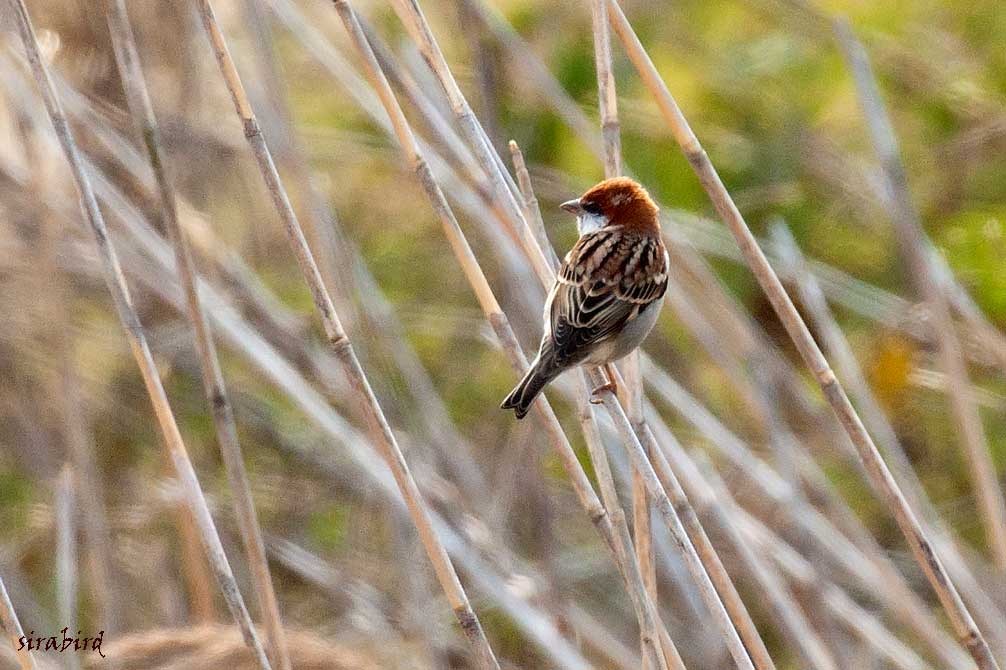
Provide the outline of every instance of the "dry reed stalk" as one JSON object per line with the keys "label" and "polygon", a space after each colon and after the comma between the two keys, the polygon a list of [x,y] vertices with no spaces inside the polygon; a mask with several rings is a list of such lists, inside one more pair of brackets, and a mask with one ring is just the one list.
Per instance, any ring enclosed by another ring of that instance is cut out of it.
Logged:
{"label": "dry reed stalk", "polygon": [[812,320],[827,353],[835,361],[837,370],[848,387],[868,427],[876,435],[888,458],[892,461],[902,485],[916,509],[920,509],[927,524],[931,526],[945,563],[986,632],[1002,644],[1006,639],[1006,618],[996,604],[981,590],[961,554],[959,540],[943,522],[914,470],[894,429],[869,386],[850,345],[828,306],[826,298],[816,277],[808,271],[807,263],[788,228],[780,223],[773,227],[772,233],[784,271],[797,288],[801,302]]}
{"label": "dry reed stalk", "polygon": [[[690,502],[645,419],[634,427],[634,434],[650,463],[669,507],[673,509],[678,520],[676,525],[668,521],[668,527],[680,549],[684,551],[686,565],[699,586],[700,592],[708,586],[703,582],[708,581],[741,641],[746,645],[750,661],[756,668],[774,670],[774,664],[748,611],[699,520]],[[652,482],[647,482],[645,470],[639,468],[633,468],[633,479],[639,478],[647,499],[651,497]],[[666,522],[669,518],[663,503],[651,503],[657,506]],[[683,530],[690,546],[685,544],[677,533],[677,524]],[[715,603],[707,595],[705,604],[712,609]],[[699,565],[707,576],[705,581],[698,576]],[[624,383],[616,372],[619,385]],[[628,447],[631,457],[634,447]],[[617,424],[619,419],[613,419]]]}
{"label": "dry reed stalk", "polygon": [[1006,572],[1006,499],[1000,486],[985,434],[981,418],[972,393],[965,360],[951,314],[947,283],[933,262],[918,213],[913,203],[895,132],[888,115],[866,51],[846,21],[837,19],[834,24],[835,35],[853,77],[862,110],[891,200],[891,217],[904,261],[917,291],[930,310],[939,350],[940,364],[948,379],[948,394],[971,470],[971,475],[988,541],[998,570]]}
{"label": "dry reed stalk", "polygon": [[542,284],[550,285],[548,262],[542,251],[534,243],[533,235],[523,216],[518,200],[519,191],[488,138],[478,119],[474,114],[456,81],[425,18],[417,0],[393,0],[391,4],[430,67],[442,85],[457,123],[479,163],[487,173],[496,197],[495,204],[501,207],[506,219],[511,225]]}
{"label": "dry reed stalk", "polygon": [[[758,588],[774,618],[774,622],[808,667],[836,670],[836,663],[779,576],[741,536],[732,520],[733,516],[724,495],[715,494],[693,461],[668,428],[651,408],[649,414],[658,420],[653,423],[663,438],[653,448],[659,449],[675,473],[679,473],[688,500],[692,502],[695,511],[683,517],[689,523],[699,512],[704,514],[708,523],[719,530],[721,536]],[[711,543],[701,525],[695,523],[702,535],[704,543]],[[647,425],[647,438],[653,439],[651,428]]]}
{"label": "dry reed stalk", "polygon": [[[888,631],[875,616],[861,607],[842,589],[829,581],[816,570],[814,565],[758,521],[736,506],[727,493],[723,493],[720,499],[731,505],[736,512],[733,517],[741,532],[750,538],[753,546],[759,549],[767,556],[798,586],[821,594],[821,602],[834,617],[860,637],[882,657],[886,658],[893,666],[906,670],[922,670],[930,667],[919,655]],[[718,492],[725,491],[720,482],[716,487]]]}
{"label": "dry reed stalk", "polygon": [[[774,663],[746,607],[692,506],[690,501],[647,422],[643,422],[637,433],[654,465],[658,478],[678,512],[687,533],[721,598],[750,654],[752,661],[757,668],[775,669]],[[673,435],[667,430],[667,438],[673,441]]]}
{"label": "dry reed stalk", "polygon": [[[953,275],[946,261],[931,244],[926,244],[932,269],[938,276],[938,281],[946,287],[948,299],[959,314],[963,317],[975,339],[984,346],[1001,369],[1006,371],[1006,336],[991,323],[968,292]],[[953,86],[948,85],[949,77],[953,77],[953,70],[942,67],[942,59],[922,58],[897,45],[891,40],[879,39],[872,44],[881,54],[881,63],[896,66],[908,59],[912,61],[909,67],[925,68],[919,78],[925,81],[925,93],[939,96],[952,107],[959,107],[959,98],[952,93]],[[813,35],[819,44],[835,38],[835,25],[838,18],[810,2],[780,2],[776,0],[749,0],[757,6],[761,5],[771,13],[782,17],[800,30],[799,34]],[[1001,126],[1004,113],[1003,107],[991,105],[978,116],[993,116],[987,121],[992,127]],[[879,194],[875,197],[885,210],[889,205],[883,195]]]}
{"label": "dry reed stalk", "polygon": [[823,393],[849,435],[870,475],[872,483],[880,492],[947,613],[960,642],[972,656],[981,670],[999,669],[987,643],[953,584],[925,531],[918,521],[844,391],[751,232],[707,156],[618,4],[612,0],[609,4],[609,17],[629,56],[647,87],[655,97],[661,112],[716,209],[733,233],[751,269],[807,365],[813,373]]}
{"label": "dry reed stalk", "polygon": [[970,668],[970,659],[943,630],[928,607],[913,591],[886,557],[866,554],[839,531],[815,507],[791,504],[794,494],[789,484],[753,452],[683,388],[657,366],[651,364],[647,381],[661,399],[668,403],[702,434],[713,448],[728,461],[738,475],[744,479],[758,495],[751,497],[752,504],[757,503],[764,517],[783,520],[799,532],[801,538],[811,543],[820,555],[827,558],[866,593],[889,609],[894,617],[915,633],[919,640],[928,645],[948,668]]}
{"label": "dry reed stalk", "polygon": [[81,201],[81,206],[95,237],[106,281],[153,405],[170,458],[185,493],[185,498],[199,528],[201,538],[228,606],[242,632],[245,641],[252,650],[263,670],[269,670],[270,665],[255,631],[229,565],[200,486],[176,423],[140,322],[132,305],[130,294],[90,181],[81,161],[76,144],[47,69],[42,60],[38,44],[24,0],[10,0],[26,55],[55,131],[71,168]]}
{"label": "dry reed stalk", "polygon": [[553,273],[557,271],[560,263],[547,234],[537,198],[535,194],[528,169],[522,152],[517,143],[511,139],[509,146],[518,183],[523,199],[525,218],[531,225],[537,237],[539,247],[545,252],[548,263]]}
{"label": "dry reed stalk", "polygon": [[[637,546],[635,556],[630,555],[633,549],[624,512],[619,501],[614,480],[590,399],[590,387],[586,371],[578,371],[578,381],[576,385],[577,410],[586,443],[598,482],[604,504],[618,537],[615,546],[621,562],[629,566],[633,587],[628,589],[639,618],[643,668],[685,668],[673,643],[667,645],[658,637],[653,636],[665,628],[659,621],[659,613],[655,606],[656,600],[654,592],[648,589]],[[646,593],[647,598],[640,598],[638,594]]]}
{"label": "dry reed stalk", "polygon": [[[75,477],[70,463],[65,463],[58,476],[56,483],[54,510],[56,533],[56,577],[59,620],[71,631],[77,631],[78,569],[77,571],[76,514],[78,497],[75,490]],[[75,654],[70,654],[66,662],[71,670],[75,670],[80,667],[79,657]]]}
{"label": "dry reed stalk", "polygon": [[341,365],[362,413],[367,419],[368,431],[394,477],[431,563],[464,634],[472,646],[480,667],[498,670],[499,665],[486,637],[480,621],[474,612],[447,552],[434,530],[429,512],[395,437],[354,351],[324,284],[284,188],[221,31],[209,0],[198,0],[198,9],[222,76],[243,126],[245,135],[280,218],[322,321],[328,343]]}
{"label": "dry reed stalk", "polygon": [[106,0],[106,13],[114,52],[128,107],[137,131],[142,139],[157,187],[162,225],[167,231],[174,248],[176,267],[186,296],[187,316],[198,351],[204,391],[212,414],[216,435],[229,481],[240,535],[253,578],[254,590],[264,623],[270,660],[279,670],[290,670],[290,663],[277,600],[270,573],[239,440],[233,409],[226,387],[214,339],[198,295],[196,280],[197,272],[186,236],[179,221],[172,176],[168,173],[156,119],[141,66],[126,6],[125,0]]}
{"label": "dry reed stalk", "polygon": [[592,28],[595,64],[604,153],[604,171],[606,179],[622,175],[620,127],[618,116],[616,86],[613,71],[609,27],[607,17],[606,0],[591,0]]}
{"label": "dry reed stalk", "polygon": [[14,650],[20,662],[22,670],[33,670],[37,667],[32,652],[19,644],[18,640],[25,635],[2,578],[0,578],[0,622],[8,636]]}
{"label": "dry reed stalk", "polygon": [[[697,588],[729,650],[735,664],[742,669],[753,669],[754,665],[740,637],[735,622],[727,611],[681,521],[662,486],[641,444],[617,399],[611,391],[604,391],[599,394],[609,414],[634,466],[642,476],[648,500],[656,509],[671,533]],[[593,370],[590,376],[596,388],[604,384],[599,370]]]}
{"label": "dry reed stalk", "polygon": [[[620,126],[618,118],[616,84],[613,72],[609,27],[606,15],[605,0],[591,0],[592,29],[599,105],[604,153],[604,178],[614,178],[622,174]],[[631,488],[633,532],[636,556],[650,600],[659,603],[650,524],[650,510],[641,474],[633,467]],[[626,382],[624,403],[634,427],[638,430],[642,421],[642,384],[640,373],[638,352],[633,352],[622,362]]]}
{"label": "dry reed stalk", "polygon": [[[178,561],[181,566],[180,570],[184,584],[182,588],[188,616],[195,624],[206,624],[217,620],[217,614],[214,597],[213,578],[201,544],[200,533],[195,520],[183,499],[179,498],[170,511],[174,518],[174,528],[178,544]],[[166,455],[162,467],[164,478],[169,478],[172,470],[170,457]],[[165,585],[165,590],[170,590],[170,586]]]}
{"label": "dry reed stalk", "polygon": [[[527,362],[513,332],[454,216],[452,211],[421,153],[412,131],[351,7],[344,0],[337,0],[335,6],[364,64],[365,74],[385,108],[405,156],[431,202],[463,271],[500,343],[508,355],[511,364],[520,375],[526,368]],[[612,530],[612,521],[601,505],[547,401],[542,397],[535,405],[536,411],[543,420],[548,439],[559,455],[581,502],[608,545],[612,549],[630,587],[634,584],[627,569],[631,564],[624,555],[619,553],[620,540]],[[641,628],[652,631],[654,624],[644,617],[640,622]],[[651,647],[661,643],[658,636],[648,639]],[[643,603],[647,600],[636,594],[634,600]]]}

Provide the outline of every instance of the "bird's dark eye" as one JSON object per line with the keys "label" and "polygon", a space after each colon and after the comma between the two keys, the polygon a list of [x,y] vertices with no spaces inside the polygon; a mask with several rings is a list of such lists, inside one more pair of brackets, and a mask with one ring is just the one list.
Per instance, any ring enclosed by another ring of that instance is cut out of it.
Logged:
{"label": "bird's dark eye", "polygon": [[581,204],[582,209],[589,214],[596,215],[601,215],[602,213],[601,207],[597,203],[591,202],[585,202]]}

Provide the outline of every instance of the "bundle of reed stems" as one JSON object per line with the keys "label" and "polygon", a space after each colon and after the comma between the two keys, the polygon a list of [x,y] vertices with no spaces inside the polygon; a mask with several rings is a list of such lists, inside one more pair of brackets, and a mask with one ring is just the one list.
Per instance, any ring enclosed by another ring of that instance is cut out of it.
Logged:
{"label": "bundle of reed stems", "polygon": [[[530,164],[516,141],[502,142],[493,58],[479,56],[478,115],[448,58],[456,35],[433,28],[418,0],[391,0],[389,12],[343,0],[320,6],[286,0],[196,0],[177,12],[179,51],[151,30],[159,12],[119,0],[104,0],[96,51],[107,60],[98,74],[61,73],[57,30],[33,26],[67,19],[44,3],[3,0],[18,38],[0,56],[9,143],[0,153],[5,209],[24,219],[32,234],[4,233],[4,274],[24,280],[7,297],[30,306],[18,363],[55,408],[56,444],[24,466],[45,475],[53,503],[0,560],[0,620],[22,667],[81,666],[80,658],[18,648],[24,632],[92,626],[131,640],[116,662],[131,667],[368,667],[743,668],[1000,668],[1006,661],[1006,502],[981,410],[998,399],[970,377],[974,365],[1006,372],[1006,339],[979,307],[926,235],[867,49],[846,21],[803,2],[752,2],[760,11],[831,38],[844,56],[879,170],[857,176],[876,184],[915,295],[901,298],[806,256],[788,226],[777,219],[766,241],[756,237],[618,0],[597,0],[564,10],[590,16],[597,91],[597,123],[567,92],[502,13],[482,0],[462,0],[456,16],[479,49],[490,44],[609,177],[633,173],[632,155],[623,148],[619,89],[641,84],[720,222],[665,207],[662,217],[672,264],[666,311],[729,388],[745,423],[690,390],[673,358],[649,345],[620,364],[619,394],[603,390],[600,409],[589,402],[601,371],[570,372],[535,403],[531,422],[460,421],[453,394],[417,345],[415,318],[389,289],[409,279],[374,265],[359,236],[370,211],[333,211],[330,201],[363,203],[414,197],[407,215],[436,221],[397,242],[400,260],[434,236],[443,255],[420,271],[469,307],[458,311],[467,351],[446,353],[500,377],[500,389],[523,374],[562,252],[552,244],[540,203],[557,199],[559,175]],[[966,463],[986,553],[941,513],[834,308],[856,312],[935,350],[938,376]],[[103,281],[139,372],[149,407],[112,398],[121,423],[152,407],[164,458],[140,490],[107,454],[88,390],[132,376],[114,343],[85,341],[71,314]],[[338,137],[361,165],[351,181],[324,180],[311,139],[303,136],[280,55],[313,63],[311,83],[368,121],[367,131]],[[772,339],[729,290],[704,254],[741,260],[789,339]],[[912,557],[897,561],[827,473],[837,462],[862,481]],[[53,545],[46,568],[55,576],[55,616],[39,603],[21,566],[42,541]],[[207,416],[212,429],[195,441],[218,448],[225,484],[214,481],[214,453],[192,445],[190,415]],[[301,283],[279,287],[264,268],[291,252]],[[286,525],[307,518],[316,536],[339,538],[334,556]],[[211,176],[222,189],[233,176],[247,201],[231,203],[199,184]],[[201,380],[203,402],[176,396],[179,376]],[[318,517],[311,505],[331,509],[334,494],[354,511]],[[238,651],[233,627],[219,627],[218,596],[247,649]],[[168,86],[178,86],[185,104],[162,112]],[[165,656],[174,639],[194,640],[183,659]],[[186,112],[204,94],[216,101],[211,115]],[[921,326],[908,320],[915,304],[927,314]],[[102,355],[112,373],[88,368]],[[381,662],[353,649],[386,651]],[[341,638],[328,647],[318,631]]]}

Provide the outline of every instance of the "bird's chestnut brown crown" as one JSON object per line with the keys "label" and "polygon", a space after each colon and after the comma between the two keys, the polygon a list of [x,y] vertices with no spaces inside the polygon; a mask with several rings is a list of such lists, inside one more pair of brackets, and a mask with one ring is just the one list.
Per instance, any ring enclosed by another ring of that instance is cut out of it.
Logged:
{"label": "bird's chestnut brown crown", "polygon": [[636,229],[642,232],[658,232],[659,228],[657,215],[659,210],[644,188],[632,179],[625,177],[619,177],[603,181],[588,190],[579,200],[579,204],[583,211],[589,214],[604,216],[608,221],[608,225],[619,225],[629,229]]}

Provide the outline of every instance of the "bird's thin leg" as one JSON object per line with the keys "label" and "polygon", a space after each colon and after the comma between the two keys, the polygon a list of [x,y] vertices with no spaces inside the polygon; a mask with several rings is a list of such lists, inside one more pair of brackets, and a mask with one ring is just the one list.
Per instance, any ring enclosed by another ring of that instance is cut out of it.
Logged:
{"label": "bird's thin leg", "polygon": [[608,381],[604,384],[593,389],[590,399],[591,404],[600,404],[603,402],[600,397],[600,393],[607,391],[617,394],[618,390],[615,371],[612,363],[607,363],[602,366],[605,375]]}

